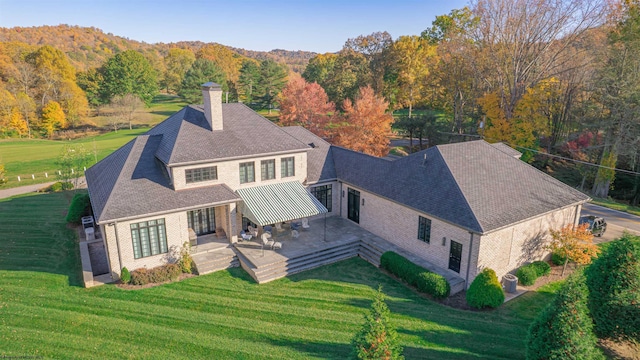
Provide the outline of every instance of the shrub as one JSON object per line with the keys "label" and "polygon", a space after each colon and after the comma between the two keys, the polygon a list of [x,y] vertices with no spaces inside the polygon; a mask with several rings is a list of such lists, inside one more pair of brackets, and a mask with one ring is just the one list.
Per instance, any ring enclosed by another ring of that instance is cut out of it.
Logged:
{"label": "shrub", "polygon": [[365,322],[360,330],[353,338],[352,343],[354,350],[354,357],[358,359],[403,359],[402,352],[397,333],[394,327],[389,320],[390,312],[384,300],[384,296],[380,287],[371,306],[369,313],[365,315]]}
{"label": "shrub", "polygon": [[142,268],[135,270],[131,272],[131,284],[136,285],[143,285],[151,283],[159,283],[171,280],[176,280],[181,273],[181,267],[177,264],[168,264],[160,266],[150,269]]}
{"label": "shrub", "polygon": [[448,281],[441,275],[426,271],[425,271],[418,274],[416,288],[421,292],[429,294],[438,299],[443,299],[449,296],[450,290],[450,285]]}
{"label": "shrub", "polygon": [[66,221],[72,223],[80,224],[82,217],[90,214],[90,199],[88,194],[84,193],[78,193],[73,196],[66,218]]}
{"label": "shrub", "polygon": [[122,283],[127,284],[131,281],[131,275],[127,268],[125,267],[123,267],[121,271],[120,280],[121,278]]}
{"label": "shrub", "polygon": [[547,262],[543,261],[534,261],[530,266],[534,268],[538,277],[545,276],[549,274],[551,270],[551,267]]}
{"label": "shrub", "polygon": [[421,267],[402,256],[392,251],[387,251],[381,257],[381,267],[408,283],[410,285],[415,287],[420,291],[428,294],[436,298],[445,298],[449,296],[450,290],[450,285],[444,277],[438,274],[433,273]]}
{"label": "shrub", "polygon": [[597,339],[593,332],[593,326],[587,305],[588,291],[585,281],[584,273],[578,272],[569,277],[554,299],[536,318],[530,326],[526,342],[526,356],[527,360],[548,359],[605,359],[596,345]]}
{"label": "shrub", "polygon": [[131,281],[130,279],[131,284],[136,285],[145,285],[152,282],[151,279],[149,270],[145,268],[141,268],[135,270],[130,273],[131,277]]}
{"label": "shrub", "polygon": [[590,293],[588,304],[594,321],[596,334],[600,337],[617,338],[625,338],[640,341],[640,238],[626,233],[619,240],[613,241],[604,253],[589,266],[586,271],[587,283]]}
{"label": "shrub", "polygon": [[563,265],[565,264],[566,258],[566,257],[562,255],[557,252],[553,252],[551,256],[551,260],[553,264],[558,266]]}
{"label": "shrub", "polygon": [[469,305],[475,308],[481,309],[484,308],[495,308],[504,303],[505,296],[501,285],[494,270],[488,268],[484,268],[481,273],[477,275],[467,291],[466,296],[466,300]]}
{"label": "shrub", "polygon": [[521,285],[528,286],[533,285],[537,278],[537,273],[535,268],[529,264],[520,267],[517,271],[516,274]]}
{"label": "shrub", "polygon": [[48,187],[43,190],[46,192],[59,192],[65,190],[69,190],[73,189],[73,184],[70,182],[61,182],[59,181],[54,183]]}

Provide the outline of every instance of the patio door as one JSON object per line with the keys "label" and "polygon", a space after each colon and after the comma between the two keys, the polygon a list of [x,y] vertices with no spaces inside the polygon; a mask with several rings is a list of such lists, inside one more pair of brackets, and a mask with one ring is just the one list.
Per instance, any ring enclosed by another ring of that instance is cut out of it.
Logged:
{"label": "patio door", "polygon": [[360,192],[356,190],[349,188],[348,191],[348,219],[349,219],[357,223],[359,223],[360,199]]}
{"label": "patio door", "polygon": [[459,273],[460,271],[461,260],[462,254],[462,244],[459,243],[455,241],[451,241],[450,249],[449,262],[449,269]]}
{"label": "patio door", "polygon": [[191,211],[187,211],[188,223],[189,228],[193,229],[196,235],[203,235],[207,234],[214,233],[216,228],[215,219],[215,208],[211,207],[212,208],[204,208]]}

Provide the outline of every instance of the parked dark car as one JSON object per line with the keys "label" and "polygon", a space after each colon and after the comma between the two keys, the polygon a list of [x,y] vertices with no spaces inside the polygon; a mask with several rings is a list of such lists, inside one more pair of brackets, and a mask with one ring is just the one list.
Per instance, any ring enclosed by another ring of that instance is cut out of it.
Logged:
{"label": "parked dark car", "polygon": [[607,226],[607,224],[604,218],[590,215],[588,216],[581,216],[579,220],[580,225],[584,224],[588,224],[588,230],[595,236],[601,237],[605,233]]}

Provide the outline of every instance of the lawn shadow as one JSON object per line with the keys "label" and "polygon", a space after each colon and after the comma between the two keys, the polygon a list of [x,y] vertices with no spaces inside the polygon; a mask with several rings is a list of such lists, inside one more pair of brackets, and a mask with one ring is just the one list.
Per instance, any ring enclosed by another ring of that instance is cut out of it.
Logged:
{"label": "lawn shadow", "polygon": [[44,272],[68,276],[69,286],[82,286],[80,274],[80,261],[78,241],[76,232],[66,226],[65,216],[68,208],[68,204],[65,193],[47,193],[45,194],[29,194],[21,195],[0,201],[0,221],[3,225],[0,230],[0,270]]}
{"label": "lawn shadow", "polygon": [[302,340],[298,341],[293,341],[282,339],[267,339],[267,341],[273,345],[283,347],[287,347],[313,358],[338,359],[346,359],[350,358],[352,349],[350,344],[306,341]]}
{"label": "lawn shadow", "polygon": [[170,116],[176,113],[176,111],[168,110],[153,110],[155,111],[151,111],[150,114],[165,116],[169,117]]}

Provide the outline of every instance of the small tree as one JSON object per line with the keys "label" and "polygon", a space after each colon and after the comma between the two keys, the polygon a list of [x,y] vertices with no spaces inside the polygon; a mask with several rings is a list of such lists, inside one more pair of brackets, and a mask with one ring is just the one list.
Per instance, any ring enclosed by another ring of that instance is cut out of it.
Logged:
{"label": "small tree", "polygon": [[596,333],[602,337],[616,338],[620,337],[640,341],[640,238],[625,232],[621,239],[613,241],[600,257],[586,270],[587,282],[590,292],[588,304],[594,320]]}
{"label": "small tree", "polygon": [[127,94],[125,95],[120,95],[114,96],[111,101],[111,106],[120,122],[128,122],[130,131],[132,128],[132,121],[135,113],[143,107],[144,103],[137,95],[133,94]]}
{"label": "small tree", "polygon": [[389,320],[390,312],[384,300],[384,295],[381,285],[376,294],[369,313],[365,315],[365,323],[362,328],[355,336],[352,341],[354,348],[354,354],[356,359],[405,359],[402,355],[402,349],[398,343],[398,337],[395,329]]}
{"label": "small tree", "polygon": [[559,231],[551,230],[552,241],[549,245],[549,249],[565,259],[561,276],[564,276],[566,266],[569,261],[582,265],[591,263],[592,258],[596,257],[600,251],[598,247],[593,242],[593,235],[588,229],[588,224],[583,224],[574,229],[572,225],[568,225],[564,227]]}
{"label": "small tree", "polygon": [[78,188],[78,178],[81,176],[85,166],[89,164],[92,155],[81,145],[77,145],[65,144],[63,147],[58,158],[55,163],[59,169],[58,178],[61,182],[66,183],[72,180],[74,181],[74,187]]}
{"label": "small tree", "polygon": [[585,281],[584,274],[580,271],[569,277],[554,299],[538,316],[530,326],[526,342],[526,356],[527,360],[546,359],[605,359],[597,346],[597,339],[593,332],[593,325],[587,306],[588,291]]}

